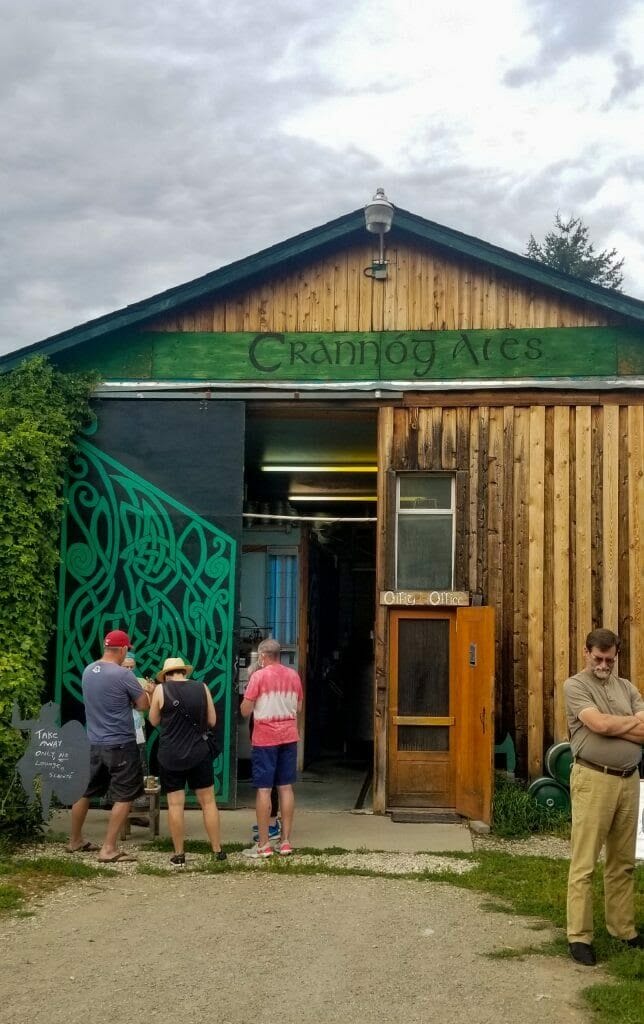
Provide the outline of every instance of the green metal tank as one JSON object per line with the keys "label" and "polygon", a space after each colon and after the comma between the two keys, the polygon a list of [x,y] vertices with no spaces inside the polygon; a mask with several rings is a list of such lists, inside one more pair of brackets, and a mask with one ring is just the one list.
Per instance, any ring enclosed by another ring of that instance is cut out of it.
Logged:
{"label": "green metal tank", "polygon": [[570,744],[567,742],[560,742],[553,745],[546,751],[545,758],[545,769],[554,780],[567,788],[570,786],[570,775],[573,762],[573,756]]}
{"label": "green metal tank", "polygon": [[528,789],[528,793],[542,806],[552,810],[556,810],[567,811],[570,807],[570,798],[568,789],[550,777],[543,776],[538,778],[532,782]]}

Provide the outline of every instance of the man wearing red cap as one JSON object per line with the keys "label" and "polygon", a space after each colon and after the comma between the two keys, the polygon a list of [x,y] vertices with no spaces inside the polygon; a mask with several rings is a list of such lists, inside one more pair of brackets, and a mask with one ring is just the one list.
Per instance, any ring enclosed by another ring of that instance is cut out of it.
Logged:
{"label": "man wearing red cap", "polygon": [[[122,667],[131,645],[130,637],[123,630],[114,630],[105,635],[103,657],[87,666],[83,673],[82,682],[88,737],[90,741],[90,780],[85,793],[72,807],[72,823],[68,852],[98,850],[98,861],[111,863],[128,858],[117,847],[117,840],[135,799],[143,792],[143,773],[135,735],[132,708],[143,711],[149,708],[149,698],[132,672]],[[84,839],[82,831],[92,797],[105,796],[109,788],[112,795],[113,804],[104,841],[100,849]]]}

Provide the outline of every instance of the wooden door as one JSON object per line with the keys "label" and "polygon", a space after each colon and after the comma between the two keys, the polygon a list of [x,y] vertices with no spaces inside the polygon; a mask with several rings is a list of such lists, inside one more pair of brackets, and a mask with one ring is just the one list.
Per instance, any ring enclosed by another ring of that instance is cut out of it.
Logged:
{"label": "wooden door", "polygon": [[401,610],[390,612],[390,673],[388,735],[388,804],[393,807],[450,807],[454,805],[453,768],[453,733],[454,719],[451,714],[456,632],[456,617],[453,611]]}
{"label": "wooden door", "polygon": [[494,750],[494,610],[490,607],[458,608],[456,616],[456,646],[455,685],[453,689],[455,726],[454,731],[454,805],[457,812],[469,818],[490,823],[492,808]]}

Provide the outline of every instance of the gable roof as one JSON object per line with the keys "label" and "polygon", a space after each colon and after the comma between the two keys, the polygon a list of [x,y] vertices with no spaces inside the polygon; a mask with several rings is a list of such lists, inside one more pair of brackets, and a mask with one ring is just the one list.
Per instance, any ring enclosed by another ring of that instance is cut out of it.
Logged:
{"label": "gable roof", "polygon": [[[230,288],[251,284],[268,273],[288,269],[306,259],[313,259],[342,245],[365,240],[364,212],[361,208],[352,212],[190,281],[17,350],[0,357],[0,369],[9,369],[25,357],[36,354],[51,355],[126,328],[136,327],[206,297],[216,297]],[[549,268],[541,263],[396,207],[390,238],[434,245],[455,256],[468,257],[607,310],[644,323],[644,301],[627,296],[616,291]]]}

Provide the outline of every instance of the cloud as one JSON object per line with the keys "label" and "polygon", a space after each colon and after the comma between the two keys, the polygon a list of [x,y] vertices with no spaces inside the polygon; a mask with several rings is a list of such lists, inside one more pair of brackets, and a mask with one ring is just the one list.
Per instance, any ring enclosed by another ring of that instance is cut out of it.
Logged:
{"label": "cloud", "polygon": [[637,0],[619,0],[613,3],[608,0],[527,0],[528,7],[534,9],[532,29],[538,43],[536,52],[532,60],[510,68],[504,75],[504,83],[511,87],[520,87],[532,82],[539,81],[557,71],[571,58],[609,52],[614,47],[619,30],[630,11],[637,5]]}
{"label": "cloud", "polygon": [[619,51],[612,56],[616,70],[616,76],[614,85],[604,109],[608,109],[635,93],[644,83],[644,64],[636,65],[633,56],[625,51]]}
{"label": "cloud", "polygon": [[[0,351],[17,348],[196,277],[359,207],[382,184],[396,205],[521,253],[531,232],[538,237],[551,227],[556,209],[569,209],[589,221],[596,246],[604,249],[617,229],[634,271],[624,290],[642,286],[637,253],[644,221],[637,200],[639,142],[632,126],[637,59],[629,65],[625,47],[580,114],[575,94],[591,80],[591,68],[562,96],[560,81],[521,92],[500,82],[510,53],[529,54],[521,32],[528,22],[519,0],[502,0],[493,18],[466,0],[454,0],[448,14],[437,0],[419,6],[410,0],[358,0],[350,6],[331,0],[323,7],[311,0],[276,0],[268,6],[247,0],[150,0],[76,3],[71,0],[25,0],[5,14],[0,45],[0,188],[3,198],[0,256]],[[612,87],[617,88],[608,118],[601,110]],[[540,11],[558,9],[540,0]]]}
{"label": "cloud", "polygon": [[[310,206],[333,172],[331,155],[282,137],[278,125],[284,114],[334,89],[321,70],[310,75],[306,54],[330,34],[326,13],[311,2],[211,4],[84,4],[32,2],[28,18],[15,15],[4,26],[5,53],[31,54],[33,59],[0,65],[0,143],[4,156],[0,179],[4,199],[2,277],[4,281],[0,343],[6,348],[48,335],[82,320],[191,278],[312,225],[302,210],[304,194]],[[296,47],[299,56],[290,71],[282,59]],[[354,169],[355,159],[349,157],[340,180]],[[335,206],[321,218],[346,210]]]}

